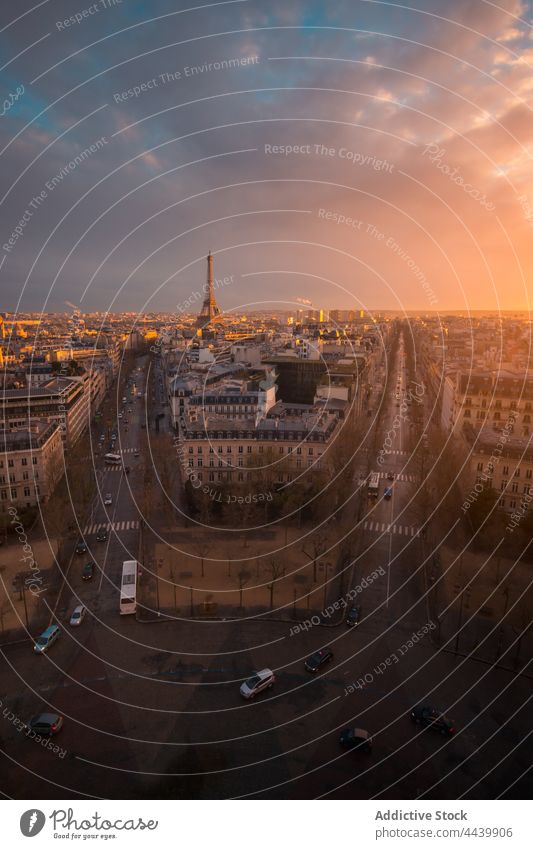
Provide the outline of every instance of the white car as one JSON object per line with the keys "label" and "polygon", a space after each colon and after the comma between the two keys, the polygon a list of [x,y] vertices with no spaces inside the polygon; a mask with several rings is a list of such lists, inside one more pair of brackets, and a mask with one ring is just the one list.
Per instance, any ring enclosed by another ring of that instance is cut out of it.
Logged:
{"label": "white car", "polygon": [[86,608],[82,605],[77,605],[74,609],[71,616],[69,624],[74,627],[80,625],[84,618],[86,612]]}
{"label": "white car", "polygon": [[240,693],[243,698],[247,699],[254,698],[256,694],[267,688],[271,688],[276,681],[273,671],[267,668],[257,672],[254,672],[252,676],[240,686]]}
{"label": "white car", "polygon": [[110,493],[106,493],[104,499],[104,505],[108,506],[111,505],[112,505],[112,496]]}

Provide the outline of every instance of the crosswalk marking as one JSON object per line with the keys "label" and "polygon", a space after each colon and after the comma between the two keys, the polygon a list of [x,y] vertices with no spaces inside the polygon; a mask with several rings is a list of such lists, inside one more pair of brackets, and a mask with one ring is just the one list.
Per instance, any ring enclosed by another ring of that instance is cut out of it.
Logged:
{"label": "crosswalk marking", "polygon": [[119,522],[109,523],[93,523],[85,526],[82,532],[83,536],[89,536],[95,534],[99,531],[104,529],[108,532],[112,530],[116,532],[131,530],[139,530],[139,521],[135,520],[130,520],[128,521],[124,520]]}
{"label": "crosswalk marking", "polygon": [[[416,482],[416,476],[407,474],[394,474],[394,480],[402,482]],[[381,479],[387,479],[388,473],[386,472],[380,472],[379,474]]]}
{"label": "crosswalk marking", "polygon": [[393,524],[394,525],[366,520],[363,525],[363,530],[372,531],[378,533],[383,533],[385,532],[409,537],[418,536],[419,534],[419,529],[415,527]]}

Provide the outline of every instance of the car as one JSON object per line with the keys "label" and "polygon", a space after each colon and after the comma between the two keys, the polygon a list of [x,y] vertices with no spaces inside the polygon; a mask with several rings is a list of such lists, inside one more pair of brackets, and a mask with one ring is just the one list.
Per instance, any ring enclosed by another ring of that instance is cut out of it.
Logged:
{"label": "car", "polygon": [[266,668],[264,669],[253,673],[252,676],[243,683],[240,688],[240,693],[243,698],[248,699],[254,698],[258,693],[267,688],[271,688],[275,682],[275,676],[271,669]]}
{"label": "car", "polygon": [[114,431],[111,435],[111,438],[114,442],[117,438],[117,433],[115,432]]}
{"label": "car", "polygon": [[123,414],[121,411],[118,415],[118,418],[121,419],[122,419],[123,415]]}
{"label": "car", "polygon": [[384,498],[388,500],[391,499],[393,492],[391,487],[386,487],[384,491]]}
{"label": "car", "polygon": [[126,396],[123,396],[122,398],[122,402],[124,405],[127,401],[127,400]]}
{"label": "car", "polygon": [[108,534],[107,530],[104,528],[100,530],[99,530],[96,536],[96,541],[99,542],[106,542],[108,538]]}
{"label": "car", "polygon": [[84,566],[82,572],[82,580],[87,581],[92,579],[94,574],[94,563],[91,561]]}
{"label": "car", "polygon": [[126,418],[124,418],[123,423],[124,424],[129,424],[129,420]]}
{"label": "car", "polygon": [[107,506],[112,505],[112,497],[111,493],[106,493],[104,497],[104,505]]}
{"label": "car", "polygon": [[366,753],[370,753],[372,748],[372,739],[368,732],[363,729],[350,727],[343,730],[340,735],[339,742],[342,747],[351,750],[358,750]]}
{"label": "car", "polygon": [[63,726],[63,717],[60,715],[52,713],[42,713],[31,718],[26,725],[26,734],[33,732],[42,736],[53,736],[59,732]]}
{"label": "car", "polygon": [[324,648],[311,655],[305,662],[305,668],[310,672],[315,673],[323,666],[333,659],[333,652],[328,648]]}
{"label": "car", "polygon": [[437,709],[428,705],[419,705],[412,709],[410,715],[415,724],[430,728],[446,736],[451,736],[455,731],[454,722]]}
{"label": "car", "polygon": [[347,615],[346,622],[347,626],[352,627],[356,626],[359,624],[361,617],[361,607],[353,605],[349,609]]}
{"label": "car", "polygon": [[87,552],[88,549],[86,543],[83,541],[79,541],[76,546],[76,547],[75,551],[77,555],[81,555]]}
{"label": "car", "polygon": [[126,465],[125,467],[124,465],[124,472],[125,474],[129,474],[130,470],[130,467]]}
{"label": "car", "polygon": [[392,481],[393,479],[394,481],[394,474],[391,470],[387,475],[387,479]]}
{"label": "car", "polygon": [[86,608],[82,605],[79,605],[74,608],[69,621],[70,626],[75,627],[80,625],[84,618],[86,612]]}
{"label": "car", "polygon": [[51,625],[43,631],[41,635],[36,640],[34,644],[34,652],[41,654],[47,651],[59,637],[60,631],[59,627],[56,625]]}
{"label": "car", "polygon": [[134,452],[134,456],[135,458],[139,458],[140,457],[140,453],[139,450],[135,450]]}

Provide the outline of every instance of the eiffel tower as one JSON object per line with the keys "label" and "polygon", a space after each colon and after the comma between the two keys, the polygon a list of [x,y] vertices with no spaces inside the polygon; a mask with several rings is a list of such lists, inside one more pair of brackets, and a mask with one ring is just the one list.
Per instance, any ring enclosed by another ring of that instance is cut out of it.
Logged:
{"label": "eiffel tower", "polygon": [[220,310],[216,301],[214,293],[213,257],[210,251],[207,257],[207,282],[204,288],[205,296],[202,308],[197,318],[196,325],[198,329],[205,329],[211,324],[215,322],[220,315]]}

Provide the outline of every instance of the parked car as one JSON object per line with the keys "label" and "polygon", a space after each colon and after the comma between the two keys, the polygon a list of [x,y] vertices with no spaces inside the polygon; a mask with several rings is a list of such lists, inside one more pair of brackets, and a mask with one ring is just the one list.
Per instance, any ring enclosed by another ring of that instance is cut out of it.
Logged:
{"label": "parked car", "polygon": [[41,635],[35,640],[34,649],[35,653],[43,653],[47,651],[59,637],[60,631],[59,627],[56,625],[51,625],[43,631]]}
{"label": "parked car", "polygon": [[346,621],[347,626],[352,627],[356,626],[359,624],[361,616],[361,606],[351,606],[348,611]]}
{"label": "parked car", "polygon": [[305,662],[305,668],[310,672],[315,673],[323,666],[328,663],[333,659],[333,652],[328,648],[324,648],[311,655]]}
{"label": "parked car", "polygon": [[27,733],[34,732],[42,736],[52,736],[59,733],[63,725],[63,717],[60,715],[52,713],[42,713],[31,718],[26,725],[26,729]]}
{"label": "parked car", "polygon": [[76,546],[75,550],[77,555],[81,555],[86,553],[88,549],[86,543],[83,541],[79,541]]}
{"label": "parked car", "polygon": [[370,753],[372,748],[372,739],[368,732],[363,729],[349,727],[351,728],[344,729],[341,733],[339,742],[342,747],[351,750],[358,750],[363,752]]}
{"label": "parked car", "polygon": [[69,624],[73,627],[79,626],[83,620],[86,612],[86,608],[82,605],[77,605],[74,609],[70,618]]}
{"label": "parked car", "polygon": [[258,672],[254,672],[252,676],[240,686],[240,693],[243,698],[248,699],[254,698],[256,694],[267,688],[272,687],[275,682],[275,676],[271,669],[266,668]]}
{"label": "parked car", "polygon": [[82,572],[82,580],[87,581],[92,579],[94,574],[94,563],[91,561],[84,566]]}
{"label": "parked car", "polygon": [[108,538],[108,533],[106,529],[105,528],[100,530],[99,530],[96,536],[96,541],[99,542],[106,542]]}
{"label": "parked car", "polygon": [[430,728],[446,736],[452,735],[455,731],[454,722],[434,707],[427,705],[420,705],[413,708],[410,715],[415,724]]}
{"label": "parked car", "polygon": [[104,497],[104,505],[107,506],[112,505],[112,497],[111,493],[106,493]]}

